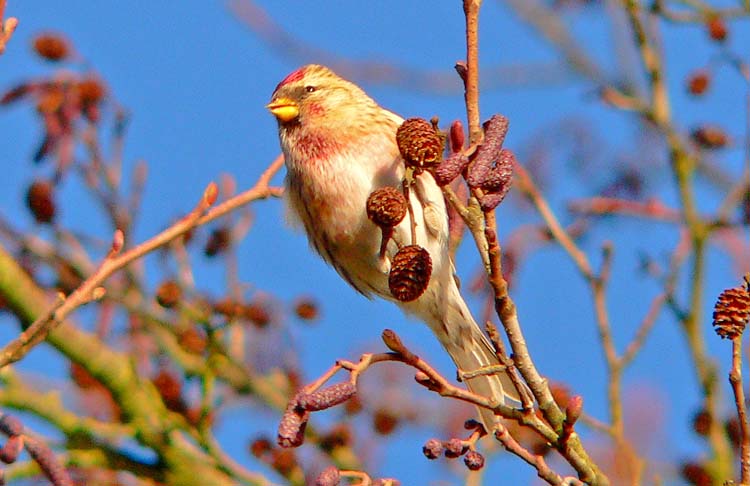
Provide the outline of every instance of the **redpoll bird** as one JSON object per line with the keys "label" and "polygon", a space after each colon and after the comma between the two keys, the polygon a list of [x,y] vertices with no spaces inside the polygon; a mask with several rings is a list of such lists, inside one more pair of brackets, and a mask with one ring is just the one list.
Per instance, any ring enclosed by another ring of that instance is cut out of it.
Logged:
{"label": "redpoll bird", "polygon": [[[302,222],[312,247],[356,290],[368,297],[375,295],[396,302],[405,312],[415,315],[429,325],[460,371],[471,372],[499,364],[493,348],[474,320],[458,289],[448,247],[448,218],[443,194],[430,173],[422,171],[416,178],[409,197],[416,226],[416,242],[412,242],[410,215],[395,227],[385,253],[385,258],[381,258],[381,231],[366,215],[366,200],[374,190],[388,186],[400,188],[405,170],[396,142],[396,131],[403,121],[401,117],[381,107],[356,85],[341,78],[323,65],[307,65],[291,73],[278,84],[267,107],[277,119],[281,146],[287,167],[286,194],[292,219]],[[416,244],[428,250],[432,263],[432,273],[426,291],[418,298],[410,302],[397,301],[389,291],[388,274],[391,260],[400,247]],[[507,396],[517,400],[517,393],[507,374],[490,372],[465,380],[472,392],[501,401]],[[491,411],[481,410],[482,419],[489,431],[496,418]]]}

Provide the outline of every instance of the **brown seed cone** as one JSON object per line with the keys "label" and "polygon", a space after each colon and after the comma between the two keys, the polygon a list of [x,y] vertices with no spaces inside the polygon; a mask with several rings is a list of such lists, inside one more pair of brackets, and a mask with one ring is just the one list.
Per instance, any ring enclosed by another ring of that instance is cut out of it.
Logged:
{"label": "brown seed cone", "polygon": [[204,254],[208,257],[213,257],[226,251],[231,243],[231,232],[229,228],[225,227],[221,227],[213,230],[204,248]]}
{"label": "brown seed cone", "polygon": [[49,182],[38,180],[32,183],[27,190],[26,199],[27,205],[35,219],[39,223],[50,223],[55,219],[56,211],[56,207],[53,195],[53,187]]}
{"label": "brown seed cone", "polygon": [[182,290],[177,282],[170,280],[166,280],[160,284],[156,292],[156,299],[159,305],[165,308],[171,308],[178,304],[182,297]]}
{"label": "brown seed cone", "polygon": [[82,105],[94,105],[99,103],[104,97],[106,93],[106,89],[101,81],[93,77],[82,79],[77,85],[77,90],[79,99]]}
{"label": "brown seed cone", "polygon": [[407,210],[407,201],[401,190],[391,187],[384,187],[374,190],[367,199],[366,209],[368,217],[374,223],[381,227],[393,227],[400,223],[405,217]]}
{"label": "brown seed cone", "polygon": [[705,437],[709,434],[713,419],[710,413],[707,410],[703,409],[696,413],[693,417],[692,422],[693,429],[695,433],[701,436]]}
{"label": "brown seed cone", "polygon": [[485,461],[484,456],[480,453],[474,450],[469,450],[464,457],[464,462],[468,469],[474,471],[484,468]]}
{"label": "brown seed cone", "polygon": [[56,34],[42,34],[33,39],[33,47],[36,53],[43,58],[52,61],[59,61],[69,56],[70,52],[70,47],[66,39],[60,35]]}
{"label": "brown seed cone", "polygon": [[704,94],[707,90],[710,84],[711,79],[710,74],[708,71],[702,69],[694,72],[687,78],[687,89],[690,94],[694,96],[699,96]]}
{"label": "brown seed cone", "polygon": [[443,443],[438,439],[432,438],[425,443],[423,447],[423,453],[428,459],[433,460],[439,458],[443,452]]}
{"label": "brown seed cone", "polygon": [[706,149],[717,149],[725,147],[729,142],[729,138],[724,130],[718,127],[705,125],[697,128],[692,131],[691,136],[694,142]]}
{"label": "brown seed cone", "polygon": [[396,429],[400,422],[399,416],[391,410],[386,408],[381,407],[373,412],[372,423],[374,431],[381,435],[389,435]]}
{"label": "brown seed cone", "polygon": [[319,317],[320,313],[318,304],[313,299],[308,297],[304,297],[297,301],[294,307],[294,311],[297,317],[300,319],[308,321],[317,319]]}
{"label": "brown seed cone", "polygon": [[750,318],[750,294],[746,286],[739,286],[723,291],[719,296],[715,305],[713,316],[713,325],[717,334],[723,338],[733,339],[741,334],[744,330]]}
{"label": "brown seed cone", "polygon": [[398,129],[396,135],[397,144],[402,157],[407,167],[411,167],[421,169],[435,165],[440,162],[443,149],[443,139],[435,130],[429,122],[421,118],[409,118]]}
{"label": "brown seed cone", "polygon": [[400,249],[393,259],[389,277],[389,288],[392,295],[398,300],[402,302],[409,302],[415,300],[423,294],[429,284],[432,268],[431,258],[428,251],[417,245],[411,245]]}
{"label": "brown seed cone", "polygon": [[261,457],[272,450],[274,446],[268,438],[264,437],[258,437],[250,443],[249,449],[252,455],[257,458]]}
{"label": "brown seed cone", "polygon": [[717,15],[713,15],[706,21],[706,27],[710,38],[715,41],[720,42],[725,41],[728,35],[728,30],[724,19]]}

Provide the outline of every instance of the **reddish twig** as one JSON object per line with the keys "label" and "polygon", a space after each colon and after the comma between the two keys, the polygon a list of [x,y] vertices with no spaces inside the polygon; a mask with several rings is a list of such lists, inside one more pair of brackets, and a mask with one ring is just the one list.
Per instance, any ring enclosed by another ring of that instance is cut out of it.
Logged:
{"label": "reddish twig", "polygon": [[181,236],[193,228],[211,221],[251,201],[281,194],[281,189],[270,187],[270,180],[283,163],[283,157],[279,156],[259,178],[255,186],[248,191],[226,201],[211,211],[206,211],[215,201],[219,191],[214,183],[208,185],[200,201],[188,215],[164,231],[120,255],[123,244],[123,233],[119,229],[115,231],[110,251],[96,270],[81,285],[59,304],[35,321],[17,338],[5,346],[0,352],[0,368],[19,360],[34,346],[44,340],[51,331],[79,306],[103,296],[105,290],[99,286],[111,275],[134,261]]}
{"label": "reddish twig", "polygon": [[734,396],[740,428],[740,449],[741,471],[740,484],[744,486],[750,484],[750,428],[748,424],[747,407],[746,403],[742,377],[742,334],[740,334],[732,339],[732,368],[729,375],[729,379]]}
{"label": "reddish twig", "polygon": [[533,454],[514,439],[505,426],[499,424],[496,426],[495,437],[503,446],[508,451],[519,457],[536,469],[538,476],[549,484],[558,486],[567,485],[583,486],[584,483],[574,478],[564,478],[550,469],[546,462],[542,456]]}

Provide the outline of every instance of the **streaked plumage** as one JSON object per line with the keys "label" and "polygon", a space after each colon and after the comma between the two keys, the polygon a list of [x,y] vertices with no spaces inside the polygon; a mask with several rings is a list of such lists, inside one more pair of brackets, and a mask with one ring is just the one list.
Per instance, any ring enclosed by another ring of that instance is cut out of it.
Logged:
{"label": "streaked plumage", "polygon": [[[279,136],[288,172],[286,182],[288,203],[291,216],[303,225],[312,246],[354,288],[368,297],[375,295],[395,302],[408,313],[415,315],[429,325],[460,370],[469,371],[499,363],[489,343],[474,320],[459,292],[448,250],[448,227],[446,207],[442,193],[430,174],[425,172],[418,176],[410,197],[417,230],[417,243],[429,251],[433,265],[432,277],[425,293],[415,301],[407,303],[395,301],[388,289],[388,261],[384,263],[378,259],[381,231],[366,217],[365,202],[373,190],[386,186],[400,187],[404,169],[395,141],[395,132],[404,119],[380,107],[356,85],[341,78],[324,66],[308,65],[290,74],[275,88],[269,108],[279,120]],[[501,399],[505,396],[517,397],[508,377],[502,374],[472,378],[467,384],[476,393]],[[399,246],[412,244],[409,215],[396,228],[387,252],[388,258],[393,258]],[[495,418],[485,410],[481,416],[487,426]]]}

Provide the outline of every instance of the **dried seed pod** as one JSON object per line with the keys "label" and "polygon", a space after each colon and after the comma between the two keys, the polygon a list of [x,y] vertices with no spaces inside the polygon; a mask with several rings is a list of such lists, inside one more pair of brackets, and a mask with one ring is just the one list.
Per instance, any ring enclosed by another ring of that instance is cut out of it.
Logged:
{"label": "dried seed pod", "polygon": [[269,311],[268,306],[261,301],[257,300],[241,307],[241,313],[242,317],[253,323],[256,327],[261,328],[265,327],[271,322],[272,318],[271,312]]}
{"label": "dried seed pod", "polygon": [[249,447],[251,453],[254,457],[259,458],[263,456],[267,453],[271,451],[273,447],[272,443],[267,438],[263,437],[259,437],[252,441]]}
{"label": "dried seed pod", "polygon": [[83,106],[99,104],[106,95],[106,89],[103,83],[98,79],[94,77],[88,77],[78,82],[76,86],[79,100]]}
{"label": "dried seed pod", "polygon": [[39,223],[50,223],[55,219],[56,213],[56,205],[53,196],[53,186],[48,181],[36,180],[28,188],[26,196],[26,203],[34,218]]}
{"label": "dried seed pod", "polygon": [[400,423],[400,419],[396,413],[389,409],[380,406],[373,414],[373,428],[379,435],[388,435],[392,433]]}
{"label": "dried seed pod", "polygon": [[171,308],[178,304],[182,297],[182,288],[173,280],[166,280],[160,284],[156,292],[156,299],[159,305],[165,308]]}
{"label": "dried seed pod", "polygon": [[299,464],[297,460],[295,452],[291,450],[279,449],[274,449],[271,453],[270,464],[272,468],[285,478],[289,478],[294,471],[299,468]]}
{"label": "dried seed pod", "polygon": [[728,30],[725,22],[723,18],[717,15],[713,15],[706,21],[706,27],[710,38],[715,41],[720,42],[724,42],[728,35]]}
{"label": "dried seed pod", "polygon": [[742,427],[738,418],[739,417],[734,416],[729,418],[724,424],[724,428],[726,432],[735,451],[737,452],[740,450],[743,437]]}
{"label": "dried seed pod", "polygon": [[687,78],[687,91],[694,96],[699,96],[704,94],[707,90],[710,84],[710,73],[707,71],[702,69],[694,72]]}
{"label": "dried seed pod", "polygon": [[329,408],[335,406],[344,402],[356,394],[356,386],[350,382],[341,382],[311,393],[304,393],[299,395],[297,399],[298,406],[303,409],[309,411],[317,411]]}
{"label": "dried seed pod", "polygon": [[681,467],[681,474],[688,484],[702,486],[715,484],[712,476],[702,464],[693,462],[683,463]]}
{"label": "dried seed pod", "polygon": [[443,150],[443,140],[439,133],[437,133],[429,122],[421,118],[409,118],[398,129],[396,135],[397,144],[402,157],[407,167],[411,167],[419,170],[439,164]]}
{"label": "dried seed pod", "polygon": [[316,301],[309,297],[299,298],[296,303],[294,307],[294,312],[298,318],[304,320],[308,321],[317,319],[320,315],[319,306]]}
{"label": "dried seed pod", "polygon": [[59,61],[69,57],[71,49],[68,42],[62,35],[51,33],[39,34],[33,41],[33,49],[42,58],[52,61]]}
{"label": "dried seed pod", "polygon": [[709,434],[711,426],[713,423],[713,419],[710,413],[706,409],[702,409],[696,413],[693,417],[692,422],[693,429],[696,434],[705,437]]}
{"label": "dried seed pod", "polygon": [[231,233],[230,228],[224,227],[214,229],[206,243],[204,250],[204,254],[208,257],[213,257],[227,250],[231,242]]}
{"label": "dried seed pod", "polygon": [[181,347],[193,354],[203,354],[206,350],[208,346],[208,340],[204,330],[195,327],[191,327],[178,334],[178,341]]}
{"label": "dried seed pod", "polygon": [[166,370],[161,370],[152,378],[152,382],[162,399],[167,409],[180,413],[184,412],[187,407],[182,397],[182,384],[176,374]]}
{"label": "dried seed pod", "polygon": [[368,218],[380,227],[392,227],[398,225],[405,217],[407,210],[407,202],[401,190],[391,187],[385,187],[374,190],[367,199],[366,208]]}
{"label": "dried seed pod", "polygon": [[469,450],[464,457],[464,462],[468,469],[474,471],[478,470],[484,467],[485,461],[484,456],[480,453],[474,450]]}
{"label": "dried seed pod", "polygon": [[692,130],[691,137],[695,143],[706,149],[717,149],[725,147],[728,143],[729,139],[725,131],[718,127],[705,125]]}
{"label": "dried seed pod", "polygon": [[422,449],[424,455],[429,459],[433,460],[438,458],[443,452],[443,445],[441,441],[437,439],[433,438],[428,440],[424,445]]}
{"label": "dried seed pod", "polygon": [[725,290],[720,294],[715,305],[713,316],[713,324],[715,331],[720,337],[725,338],[733,339],[739,336],[744,330],[750,318],[750,293],[745,285]]}
{"label": "dried seed pod", "polygon": [[228,318],[236,318],[242,313],[243,309],[243,305],[239,302],[229,297],[224,298],[224,299],[217,301],[212,304],[213,312],[220,314]]}
{"label": "dried seed pod", "polygon": [[465,442],[457,438],[452,438],[444,443],[444,449],[445,457],[450,458],[455,458],[459,457],[465,453],[469,449]]}
{"label": "dried seed pod", "polygon": [[393,258],[388,281],[391,294],[398,300],[402,302],[409,302],[417,299],[424,293],[428,286],[432,269],[432,265],[431,258],[428,251],[417,245],[410,245],[400,249],[398,253]]}

